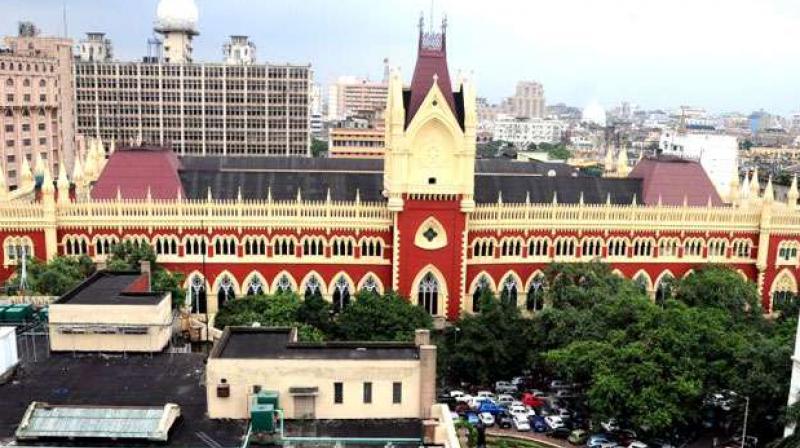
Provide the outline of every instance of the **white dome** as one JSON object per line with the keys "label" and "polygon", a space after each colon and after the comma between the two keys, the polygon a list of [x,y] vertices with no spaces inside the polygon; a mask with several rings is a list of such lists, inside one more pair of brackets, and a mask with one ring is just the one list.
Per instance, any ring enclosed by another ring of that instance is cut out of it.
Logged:
{"label": "white dome", "polygon": [[596,101],[592,101],[585,107],[582,113],[582,120],[583,122],[595,124],[602,127],[606,126],[606,112],[604,108]]}
{"label": "white dome", "polygon": [[196,33],[199,14],[198,9],[193,0],[160,0],[157,7],[156,16],[155,27],[157,31],[183,31]]}

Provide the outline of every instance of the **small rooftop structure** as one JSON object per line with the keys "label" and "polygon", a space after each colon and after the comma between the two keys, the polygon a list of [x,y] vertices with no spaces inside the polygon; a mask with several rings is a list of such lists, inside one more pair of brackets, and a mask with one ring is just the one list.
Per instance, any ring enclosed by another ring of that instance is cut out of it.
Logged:
{"label": "small rooftop structure", "polygon": [[283,359],[362,360],[419,360],[419,347],[412,342],[325,342],[315,343],[297,342],[297,332],[295,328],[256,327],[228,327],[210,354],[210,358],[235,359]]}
{"label": "small rooftop structure", "polygon": [[165,298],[166,292],[150,292],[149,277],[145,274],[133,271],[127,272],[98,271],[76,287],[62,296],[54,303],[59,304],[88,305],[155,305]]}
{"label": "small rooftop structure", "polygon": [[77,438],[115,440],[143,440],[163,442],[167,441],[170,429],[180,415],[180,406],[171,402],[162,407],[150,406],[101,406],[55,405],[34,401],[29,406],[15,434],[18,440],[58,439],[73,439]]}

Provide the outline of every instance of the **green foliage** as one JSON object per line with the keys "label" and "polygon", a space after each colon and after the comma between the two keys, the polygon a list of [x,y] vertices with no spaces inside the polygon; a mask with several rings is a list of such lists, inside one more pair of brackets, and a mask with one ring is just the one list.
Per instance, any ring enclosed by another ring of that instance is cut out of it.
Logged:
{"label": "green foliage", "polygon": [[758,293],[754,284],[745,280],[734,270],[725,266],[713,265],[711,266],[703,267],[692,273],[678,283],[675,289],[675,298],[691,306],[723,308],[734,315],[741,317],[746,315],[761,316],[761,309],[758,302]]}
{"label": "green foliage", "polygon": [[310,146],[311,153],[313,157],[322,157],[327,153],[328,149],[328,142],[316,138],[312,138],[311,147]]}
{"label": "green foliage", "polygon": [[141,261],[149,261],[152,268],[156,267],[156,255],[153,248],[148,244],[139,244],[129,241],[117,244],[112,247],[110,256],[107,261],[108,269],[114,271],[139,271]]}
{"label": "green foliage", "polygon": [[[46,295],[61,296],[79,284],[94,272],[95,267],[91,259],[87,256],[73,257],[59,256],[53,258],[49,263],[36,259],[28,259],[27,266],[28,291],[33,293]],[[14,291],[18,287],[21,265],[19,265],[15,276],[6,283]]]}
{"label": "green foliage", "polygon": [[402,297],[391,291],[383,295],[379,295],[371,292],[362,291],[357,294],[354,302],[343,310],[337,319],[340,335],[346,340],[385,341],[410,341],[414,339],[414,330],[423,328],[430,329],[433,324],[431,316],[423,309],[410,303],[407,299]]}
{"label": "green foliage", "polygon": [[519,374],[530,365],[531,354],[530,349],[535,343],[528,320],[524,318],[516,307],[502,304],[489,294],[482,297],[481,313],[466,315],[454,323],[453,329],[448,331],[439,341],[440,351],[441,373],[452,383],[465,382],[485,385],[500,379],[506,379]]}
{"label": "green foliage", "polygon": [[571,151],[568,150],[564,144],[560,143],[556,144],[552,144],[544,142],[538,145],[538,150],[547,152],[549,158],[555,160],[565,160],[571,158]]}
{"label": "green foliage", "polygon": [[185,302],[185,296],[186,292],[182,285],[184,281],[185,277],[182,273],[176,272],[172,272],[158,266],[152,274],[151,283],[153,291],[168,291],[171,293],[173,309],[182,306]]}
{"label": "green foliage", "polygon": [[297,311],[297,320],[320,330],[323,334],[333,336],[336,331],[335,323],[332,317],[332,305],[324,299],[321,294],[318,293],[305,297]]}
{"label": "green foliage", "polygon": [[301,299],[295,293],[283,293],[274,295],[247,296],[226,302],[216,315],[214,322],[214,326],[219,329],[223,329],[227,326],[247,326],[258,325],[268,327],[297,327],[299,339],[303,341],[311,342],[324,340],[324,334],[317,328],[297,320],[298,311],[301,307]]}
{"label": "green foliage", "polygon": [[588,263],[573,263],[565,264],[555,263],[550,265],[545,272],[546,281],[549,286],[547,293],[547,299],[557,309],[570,308],[584,309],[589,308],[610,297],[617,296],[643,296],[642,292],[633,283],[613,274],[608,264],[596,262]]}

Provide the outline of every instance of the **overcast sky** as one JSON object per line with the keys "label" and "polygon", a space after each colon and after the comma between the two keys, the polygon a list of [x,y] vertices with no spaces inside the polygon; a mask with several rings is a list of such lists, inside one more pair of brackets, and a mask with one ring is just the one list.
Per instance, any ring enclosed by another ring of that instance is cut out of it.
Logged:
{"label": "overcast sky", "polygon": [[[479,94],[495,101],[512,93],[516,80],[527,79],[543,82],[548,104],[562,102],[581,107],[594,99],[609,108],[624,100],[649,108],[672,108],[685,104],[720,112],[733,111],[748,112],[761,108],[785,115],[800,108],[800,0],[435,0],[434,11],[437,27],[443,12],[448,16],[448,45],[451,77],[461,70],[473,72]],[[431,0],[197,0],[200,12],[200,33],[195,42],[195,60],[220,61],[222,44],[228,34],[248,34],[257,43],[259,61],[312,63],[317,81],[326,84],[340,75],[382,77],[382,59],[387,56],[393,66],[401,66],[407,83],[411,75],[416,48],[416,24],[421,10],[428,14]],[[63,34],[62,5],[66,4],[69,36],[77,39],[87,31],[105,31],[113,41],[117,59],[139,59],[146,51],[145,43],[151,32],[157,0],[0,0],[0,33],[15,34],[17,20],[33,20],[48,34]]]}

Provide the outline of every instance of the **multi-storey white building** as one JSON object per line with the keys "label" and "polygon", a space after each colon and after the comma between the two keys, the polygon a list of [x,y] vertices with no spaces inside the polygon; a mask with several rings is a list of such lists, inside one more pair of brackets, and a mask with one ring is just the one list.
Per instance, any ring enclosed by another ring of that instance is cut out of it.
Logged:
{"label": "multi-storey white building", "polygon": [[673,130],[667,130],[662,133],[659,146],[663,154],[674,155],[699,161],[721,196],[728,194],[733,176],[737,169],[738,163],[738,146],[736,136],[690,132],[677,132]]}
{"label": "multi-storey white building", "polygon": [[111,40],[105,37],[105,33],[97,32],[88,32],[85,39],[80,40],[76,49],[80,61],[91,62],[107,62],[113,60],[113,48]]}
{"label": "multi-storey white building", "polygon": [[192,63],[191,38],[197,34],[197,10],[192,0],[161,0],[157,10],[156,31],[164,36],[162,57],[140,62],[115,62],[77,61],[74,68],[76,122],[79,132],[89,137],[102,138],[107,149],[111,140],[126,142],[139,141],[168,146],[180,154],[204,155],[279,156],[309,156],[310,96],[313,75],[309,65],[291,65],[251,64],[254,49],[246,37],[232,41],[230,51],[235,63]]}
{"label": "multi-storey white building", "polygon": [[231,35],[228,42],[223,45],[224,62],[227,64],[241,64],[248,65],[256,63],[256,47],[254,43],[249,40],[248,36],[242,35]]}
{"label": "multi-storey white building", "polygon": [[495,121],[493,127],[493,139],[507,141],[522,149],[526,148],[528,144],[533,143],[537,144],[542,143],[556,143],[560,141],[563,134],[567,127],[566,123],[560,120],[540,119],[530,119],[516,118],[505,116],[500,116]]}

